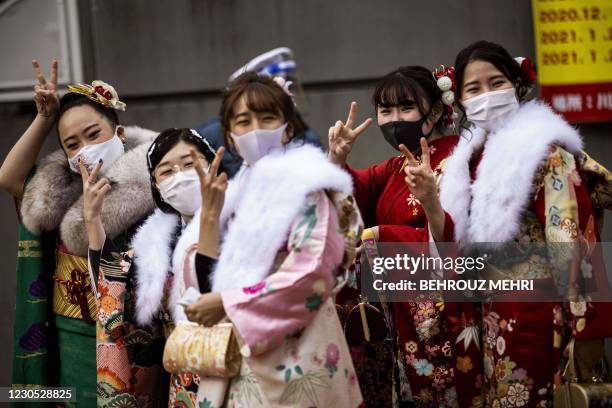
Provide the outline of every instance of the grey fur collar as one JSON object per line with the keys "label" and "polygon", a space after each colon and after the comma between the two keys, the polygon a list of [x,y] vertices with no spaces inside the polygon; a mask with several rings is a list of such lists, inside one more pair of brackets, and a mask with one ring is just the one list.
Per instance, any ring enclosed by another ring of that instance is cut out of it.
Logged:
{"label": "grey fur collar", "polygon": [[[82,181],[80,175],[72,173],[69,168],[67,158],[62,150],[57,150],[42,159],[35,174],[26,186],[20,207],[23,225],[32,233],[39,234],[43,231],[52,231],[59,227],[61,240],[71,253],[81,256],[87,256],[88,242],[83,216]],[[146,162],[146,150],[158,133],[131,125],[125,128],[126,142],[125,147],[126,153],[114,163],[105,176],[111,180],[111,189],[104,202],[101,215],[107,236],[113,239],[153,210],[154,206],[150,189],[150,182]]]}

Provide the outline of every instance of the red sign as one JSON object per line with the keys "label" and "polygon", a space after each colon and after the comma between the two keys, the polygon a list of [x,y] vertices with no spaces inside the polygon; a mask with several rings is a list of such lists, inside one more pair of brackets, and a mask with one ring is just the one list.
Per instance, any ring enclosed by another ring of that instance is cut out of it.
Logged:
{"label": "red sign", "polygon": [[560,113],[570,122],[589,122],[612,121],[612,82],[608,83],[571,85],[547,85],[541,87],[541,97],[551,105],[554,110]]}

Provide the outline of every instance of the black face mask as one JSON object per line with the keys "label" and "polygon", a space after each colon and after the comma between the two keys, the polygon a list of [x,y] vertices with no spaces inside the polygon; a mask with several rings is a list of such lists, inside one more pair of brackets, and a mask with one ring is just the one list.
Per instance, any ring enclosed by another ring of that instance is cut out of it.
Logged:
{"label": "black face mask", "polygon": [[395,149],[399,151],[399,145],[403,144],[407,147],[409,151],[414,152],[420,148],[420,138],[429,136],[431,132],[426,136],[423,132],[422,127],[429,115],[423,115],[423,117],[416,121],[394,121],[386,123],[380,126],[380,128],[386,141]]}

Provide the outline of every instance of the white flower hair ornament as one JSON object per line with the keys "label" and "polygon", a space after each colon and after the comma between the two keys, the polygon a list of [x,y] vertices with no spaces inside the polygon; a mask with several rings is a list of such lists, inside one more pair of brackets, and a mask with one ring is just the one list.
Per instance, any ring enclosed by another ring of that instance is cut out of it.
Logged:
{"label": "white flower hair ornament", "polygon": [[108,108],[109,108],[121,111],[125,111],[126,105],[125,103],[120,101],[117,93],[114,87],[100,80],[95,80],[90,84],[68,85],[68,90],[69,92],[83,95],[92,100]]}
{"label": "white flower hair ornament", "polygon": [[442,93],[441,98],[442,103],[445,105],[445,111],[443,114],[443,123],[448,128],[454,128],[454,121],[456,117],[453,109],[453,105],[455,101],[455,92],[456,88],[455,79],[455,71],[453,67],[447,67],[443,65],[438,66],[432,73],[438,87]]}

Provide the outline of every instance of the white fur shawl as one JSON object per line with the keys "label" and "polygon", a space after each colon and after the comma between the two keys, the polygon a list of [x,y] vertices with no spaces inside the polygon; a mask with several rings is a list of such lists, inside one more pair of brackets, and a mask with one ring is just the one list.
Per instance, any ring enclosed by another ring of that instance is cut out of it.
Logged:
{"label": "white fur shawl", "polygon": [[[46,231],[52,231],[59,227],[61,239],[71,253],[81,256],[87,256],[88,242],[83,215],[82,181],[80,176],[70,171],[65,153],[60,149],[42,159],[33,177],[26,186],[20,208],[23,223],[27,229],[36,234]],[[101,214],[106,233],[110,238],[114,238],[141,219],[154,208],[150,187],[150,182],[146,162],[146,150],[158,133],[137,127],[125,127],[126,143],[126,153],[113,164],[106,174],[111,181],[111,191],[106,195]]]}
{"label": "white fur shawl", "polygon": [[[242,169],[235,177],[236,181],[228,187],[227,201],[222,213],[221,220],[222,226],[228,225],[218,262],[212,277],[212,289],[216,292],[255,284],[269,275],[277,253],[287,239],[292,222],[304,209],[308,195],[321,190],[332,190],[348,194],[352,193],[352,181],[348,173],[330,162],[321,150],[308,144],[289,148],[285,151],[272,153],[261,159],[251,168]],[[241,182],[243,177],[248,177],[248,181]]]}
{"label": "white fur shawl", "polygon": [[171,269],[171,262],[173,247],[172,242],[180,220],[178,215],[165,213],[157,208],[154,213],[141,225],[132,240],[131,247],[134,251],[134,261],[136,277],[136,320],[141,325],[149,325],[160,308],[164,292],[164,288],[168,274]]}
{"label": "white fur shawl", "polygon": [[[513,114],[501,123],[487,136],[482,129],[474,128],[463,134],[459,143],[448,160],[440,186],[440,197],[443,208],[452,216],[455,224],[455,238],[463,243],[472,242],[486,243],[495,242],[505,242],[514,238],[518,231],[523,211],[528,207],[536,171],[546,160],[551,145],[558,144],[574,154],[578,153],[582,148],[582,141],[577,131],[542,102],[533,101],[524,104]],[[471,183],[469,163],[473,153],[485,143],[482,159],[479,165],[475,182]]]}

